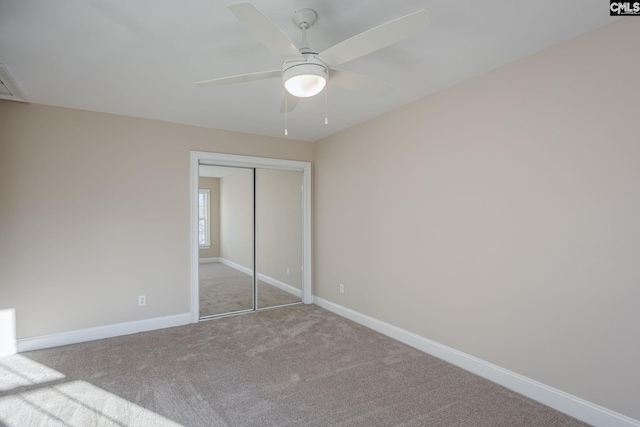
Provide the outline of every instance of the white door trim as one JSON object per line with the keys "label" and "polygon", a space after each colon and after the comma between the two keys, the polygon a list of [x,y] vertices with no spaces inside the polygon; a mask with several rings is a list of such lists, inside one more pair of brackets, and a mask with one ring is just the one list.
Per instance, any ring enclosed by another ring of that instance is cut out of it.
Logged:
{"label": "white door trim", "polygon": [[241,167],[297,171],[303,172],[303,275],[302,302],[306,304],[313,304],[312,287],[312,276],[311,271],[312,265],[311,242],[311,162],[234,155],[195,151],[190,151],[190,206],[191,228],[190,254],[191,258],[191,322],[196,324],[199,320],[199,291],[198,280],[199,258],[198,235],[198,165],[203,164],[232,167]]}

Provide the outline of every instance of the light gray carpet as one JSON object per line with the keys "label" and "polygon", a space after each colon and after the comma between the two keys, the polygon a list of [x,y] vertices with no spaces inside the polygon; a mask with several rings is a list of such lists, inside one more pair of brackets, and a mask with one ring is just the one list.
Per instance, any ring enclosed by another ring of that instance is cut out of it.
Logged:
{"label": "light gray carpet", "polygon": [[[200,263],[199,268],[200,317],[237,311],[253,309],[253,294],[252,277],[221,263]],[[258,307],[263,308],[301,302],[301,298],[259,280],[258,285]]]}
{"label": "light gray carpet", "polygon": [[25,353],[21,354],[23,367],[5,361],[15,372],[25,368],[25,363],[34,361],[63,375],[61,379],[43,374],[24,376],[48,382],[0,391],[0,419],[10,425],[24,426],[37,425],[144,425],[227,426],[492,426],[585,426],[578,421],[515,393],[315,306],[301,305],[217,319],[186,326]]}

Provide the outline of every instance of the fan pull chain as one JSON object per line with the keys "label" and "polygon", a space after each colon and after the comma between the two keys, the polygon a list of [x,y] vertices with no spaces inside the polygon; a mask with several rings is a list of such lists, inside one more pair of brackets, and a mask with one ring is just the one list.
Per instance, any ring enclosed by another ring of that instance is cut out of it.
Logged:
{"label": "fan pull chain", "polygon": [[328,125],[328,86],[329,85],[325,86],[325,122],[324,120],[325,125]]}
{"label": "fan pull chain", "polygon": [[286,91],[285,92],[285,124],[284,135],[287,136],[288,136],[288,95]]}

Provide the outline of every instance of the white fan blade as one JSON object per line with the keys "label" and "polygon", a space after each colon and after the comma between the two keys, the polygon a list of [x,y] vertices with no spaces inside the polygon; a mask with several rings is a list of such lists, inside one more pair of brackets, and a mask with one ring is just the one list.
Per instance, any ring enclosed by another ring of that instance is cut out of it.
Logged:
{"label": "white fan blade", "polygon": [[300,98],[292,95],[286,91],[285,92],[281,105],[280,112],[283,113],[287,112],[291,112],[294,110],[300,99]]}
{"label": "white fan blade", "polygon": [[328,81],[328,84],[345,89],[356,91],[369,93],[377,95],[386,95],[395,89],[393,86],[368,76],[344,70],[331,69]]}
{"label": "white fan blade", "polygon": [[426,28],[431,22],[430,16],[426,10],[421,10],[378,26],[350,38],[327,49],[316,57],[331,67],[350,61],[368,54],[397,42]]}
{"label": "white fan blade", "polygon": [[195,83],[198,87],[209,87],[216,86],[246,82],[265,79],[279,77],[283,74],[281,70],[274,70],[272,71],[266,71],[233,76],[214,79]]}
{"label": "white fan blade", "polygon": [[249,2],[241,2],[228,5],[229,9],[251,34],[255,37],[269,49],[284,61],[289,59],[296,58],[304,60],[303,56],[292,42],[281,29],[274,24],[270,19],[263,14]]}

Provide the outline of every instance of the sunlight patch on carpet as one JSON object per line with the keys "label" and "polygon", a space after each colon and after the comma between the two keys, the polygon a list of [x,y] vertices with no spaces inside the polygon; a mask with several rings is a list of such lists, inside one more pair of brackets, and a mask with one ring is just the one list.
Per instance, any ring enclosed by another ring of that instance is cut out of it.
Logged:
{"label": "sunlight patch on carpet", "polygon": [[21,387],[45,383],[65,378],[65,375],[55,370],[24,357],[16,354],[14,355],[4,356],[0,357],[0,391],[6,391]]}
{"label": "sunlight patch on carpet", "polygon": [[84,381],[74,381],[66,383],[45,387],[0,398],[0,422],[10,426],[63,426],[82,427],[91,425],[96,426],[140,426],[175,427],[180,425],[160,415]]}

